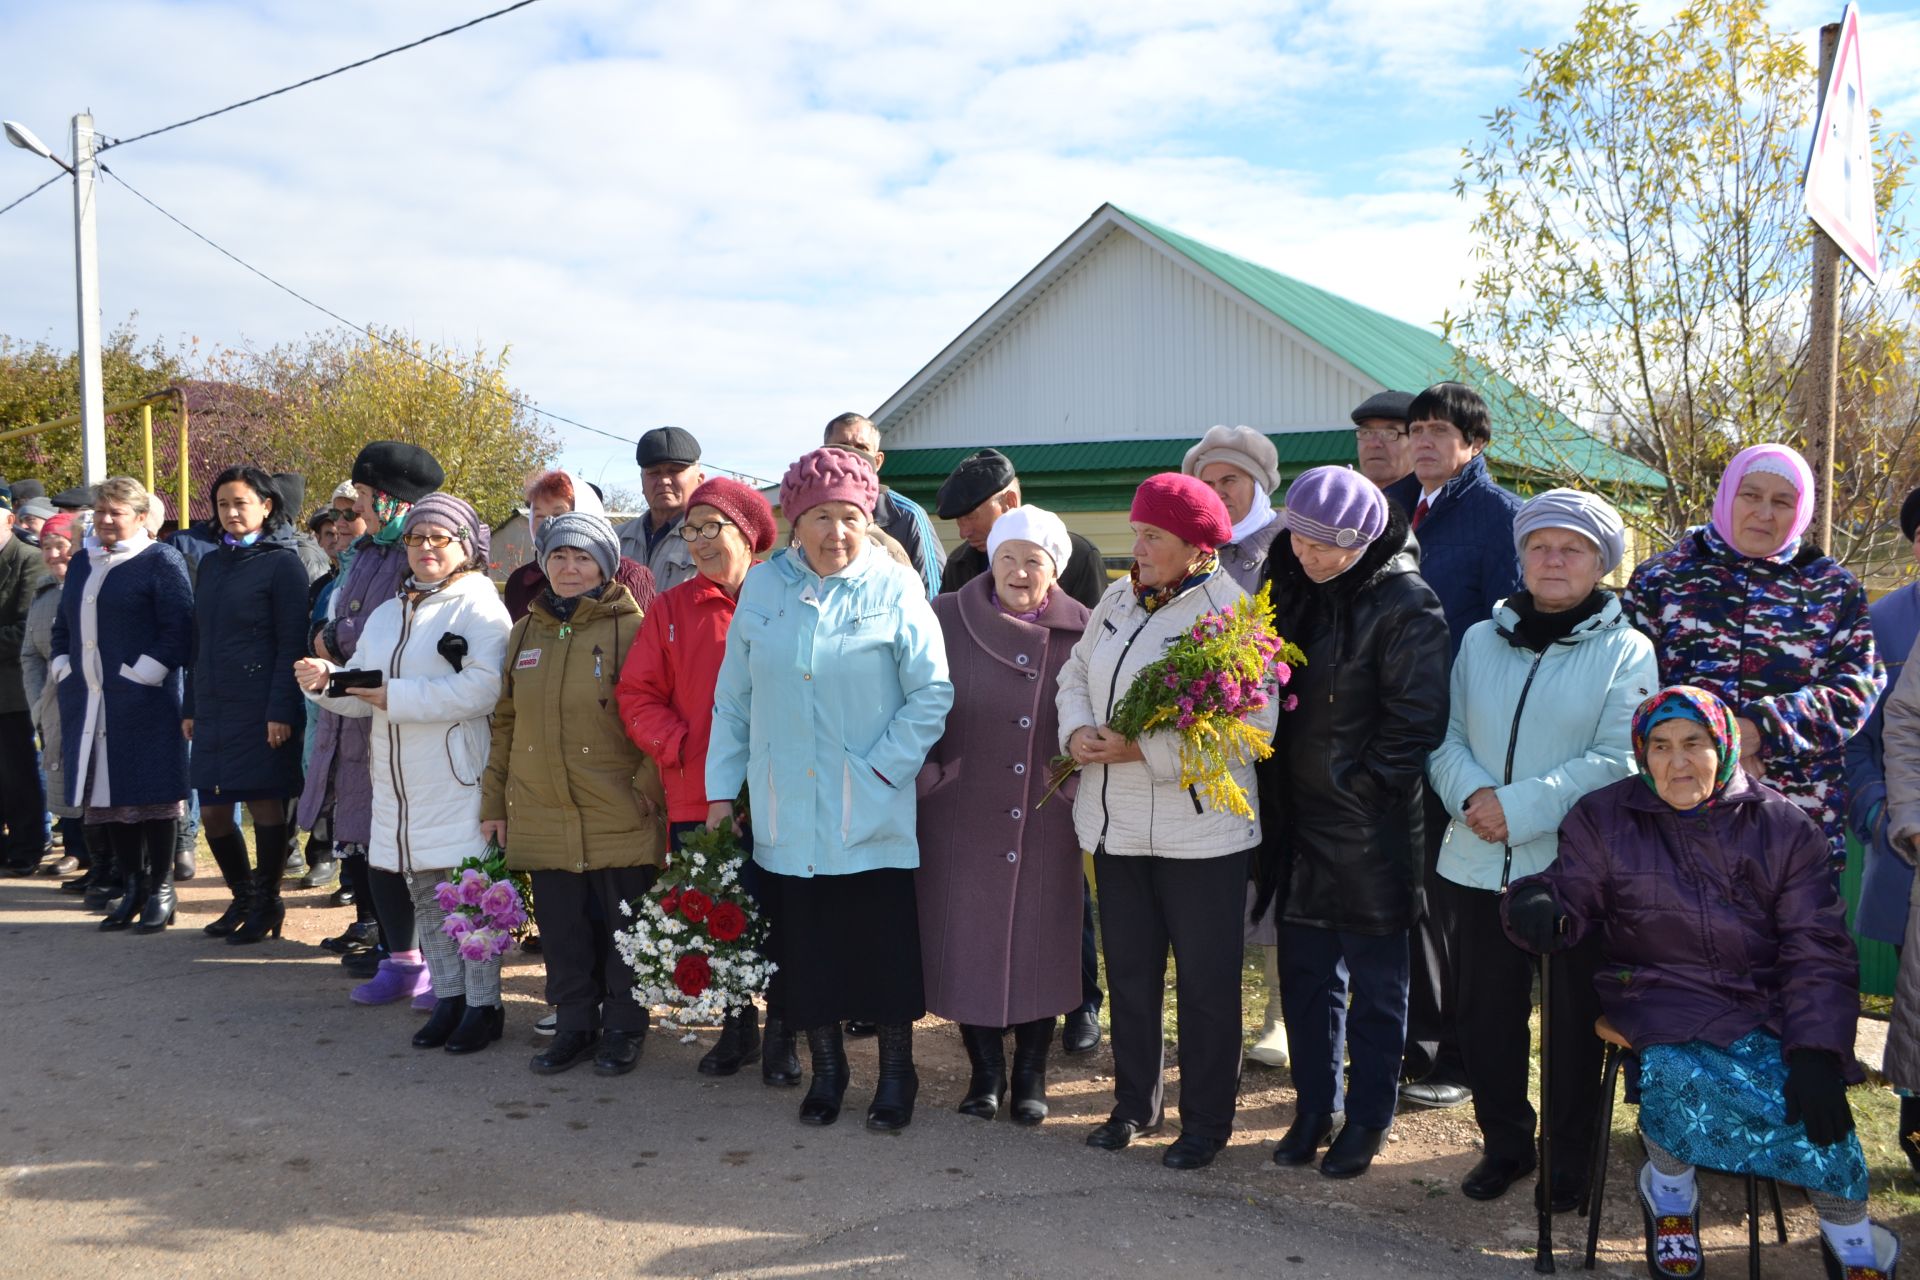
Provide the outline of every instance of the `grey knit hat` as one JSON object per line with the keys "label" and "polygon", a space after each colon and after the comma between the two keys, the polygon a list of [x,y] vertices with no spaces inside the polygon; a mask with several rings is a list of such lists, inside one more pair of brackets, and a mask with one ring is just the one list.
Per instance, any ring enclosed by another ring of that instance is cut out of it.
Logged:
{"label": "grey knit hat", "polygon": [[536,559],[544,573],[548,556],[556,549],[568,546],[582,550],[592,557],[601,570],[605,582],[613,581],[621,554],[620,544],[611,524],[603,516],[575,510],[542,519],[535,541]]}
{"label": "grey knit hat", "polygon": [[1555,488],[1538,494],[1521,507],[1513,520],[1516,549],[1524,556],[1527,538],[1535,531],[1548,528],[1567,529],[1584,535],[1600,549],[1604,572],[1612,572],[1620,563],[1625,551],[1624,522],[1616,509],[1600,497],[1573,489]]}

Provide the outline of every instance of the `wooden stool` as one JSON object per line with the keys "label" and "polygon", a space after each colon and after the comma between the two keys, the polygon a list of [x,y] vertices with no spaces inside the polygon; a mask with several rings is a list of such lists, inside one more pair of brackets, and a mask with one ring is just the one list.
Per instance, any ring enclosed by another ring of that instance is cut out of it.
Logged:
{"label": "wooden stool", "polygon": [[[1626,1038],[1604,1016],[1596,1020],[1594,1032],[1606,1045],[1604,1064],[1603,1100],[1593,1144],[1593,1163],[1586,1203],[1581,1207],[1588,1217],[1588,1233],[1584,1269],[1595,1270],[1598,1238],[1607,1167],[1609,1162],[1612,1119],[1616,1086],[1622,1058],[1632,1048]],[[1751,1280],[1761,1280],[1758,1187],[1761,1179],[1749,1172],[1745,1178],[1749,1235],[1749,1271]],[[1788,1240],[1776,1180],[1764,1179],[1770,1195],[1778,1239],[1783,1244]]]}

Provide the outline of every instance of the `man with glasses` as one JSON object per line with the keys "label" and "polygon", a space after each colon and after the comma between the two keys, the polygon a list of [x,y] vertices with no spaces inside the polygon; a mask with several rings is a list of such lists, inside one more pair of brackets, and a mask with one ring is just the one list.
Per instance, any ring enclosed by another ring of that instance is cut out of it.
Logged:
{"label": "man with glasses", "polygon": [[1392,495],[1390,487],[1409,476],[1413,471],[1408,433],[1408,410],[1414,399],[1413,394],[1395,390],[1385,390],[1370,397],[1352,411],[1351,418],[1354,423],[1359,470],[1378,487]]}
{"label": "man with glasses", "polygon": [[646,566],[651,571],[658,591],[663,592],[691,578],[695,572],[688,544],[679,534],[689,495],[706,477],[698,464],[702,450],[692,434],[678,427],[667,426],[646,431],[637,443],[636,460],[642,471],[647,511],[617,528],[623,555]]}
{"label": "man with glasses", "polygon": [[[881,484],[873,522],[900,545],[924,583],[929,600],[940,592],[944,548],[925,510],[916,503]],[[854,452],[866,457],[878,474],[884,461],[878,430],[868,418],[848,411],[833,418],[825,428],[822,444]]]}

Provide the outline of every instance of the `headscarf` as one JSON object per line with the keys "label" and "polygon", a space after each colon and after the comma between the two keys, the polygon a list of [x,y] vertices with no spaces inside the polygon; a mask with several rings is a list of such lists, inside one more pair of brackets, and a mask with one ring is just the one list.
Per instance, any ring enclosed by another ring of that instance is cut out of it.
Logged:
{"label": "headscarf", "polygon": [[1714,740],[1719,757],[1712,790],[1704,805],[1715,804],[1736,775],[1740,760],[1740,737],[1737,721],[1731,709],[1713,692],[1694,686],[1678,685],[1662,689],[1644,702],[1635,713],[1631,727],[1632,745],[1642,778],[1651,789],[1655,787],[1647,763],[1649,736],[1655,726],[1671,719],[1689,719],[1705,727]]}
{"label": "headscarf", "polygon": [[370,533],[375,545],[391,546],[396,543],[404,531],[406,520],[413,505],[380,490],[375,490],[371,505],[380,525]]}
{"label": "headscarf", "polygon": [[1778,444],[1761,444],[1744,449],[1729,463],[1719,483],[1712,510],[1712,527],[1729,546],[1737,551],[1734,535],[1733,514],[1735,498],[1744,479],[1755,471],[1777,475],[1788,480],[1797,489],[1798,503],[1787,537],[1763,558],[1779,556],[1794,549],[1811,522],[1814,510],[1815,481],[1810,468],[1800,453],[1787,446]]}

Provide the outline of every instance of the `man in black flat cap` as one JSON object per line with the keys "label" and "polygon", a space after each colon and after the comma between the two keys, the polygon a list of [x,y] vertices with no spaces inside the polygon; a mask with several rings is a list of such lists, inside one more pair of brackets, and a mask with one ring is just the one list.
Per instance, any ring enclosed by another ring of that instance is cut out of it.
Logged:
{"label": "man in black flat cap", "polygon": [[690,431],[667,425],[644,432],[636,447],[636,461],[641,468],[647,511],[617,528],[623,556],[649,567],[662,593],[695,575],[690,546],[679,536],[689,496],[706,478],[698,464],[702,449]]}
{"label": "man in black flat cap", "polygon": [[1352,411],[1351,416],[1355,429],[1359,470],[1381,490],[1410,475],[1413,469],[1408,432],[1408,411],[1414,399],[1413,394],[1395,390],[1384,390],[1368,398]]}
{"label": "man in black flat cap", "polygon": [[[930,599],[941,592],[944,549],[927,513],[916,503],[882,484],[873,517],[876,525],[899,544],[916,572],[921,576]],[[863,415],[847,411],[829,421],[823,435],[823,444],[859,453],[873,463],[877,475],[885,461],[877,427]]]}
{"label": "man in black flat cap", "polygon": [[[943,592],[955,591],[988,570],[986,551],[988,535],[998,517],[1021,504],[1021,489],[1011,460],[996,449],[984,448],[962,460],[937,491],[936,510],[940,518],[953,520],[963,541],[948,558],[941,579]],[[1108,583],[1103,560],[1097,548],[1086,537],[1069,532],[1072,549],[1068,564],[1059,572],[1058,583],[1069,596],[1090,608],[1097,604]]]}

